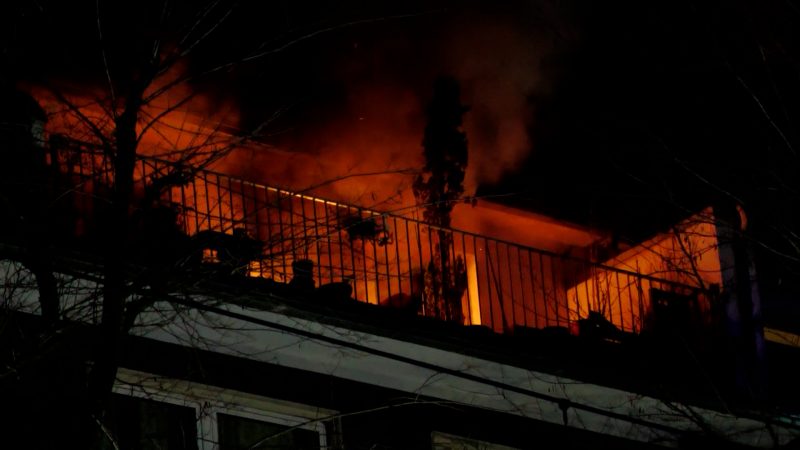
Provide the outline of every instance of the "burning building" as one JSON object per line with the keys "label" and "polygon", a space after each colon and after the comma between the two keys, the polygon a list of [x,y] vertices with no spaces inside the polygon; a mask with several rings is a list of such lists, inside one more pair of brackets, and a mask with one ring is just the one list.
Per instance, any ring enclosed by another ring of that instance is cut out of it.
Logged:
{"label": "burning building", "polygon": [[[286,186],[273,186],[204,168],[232,136],[215,128],[213,140],[201,126],[175,138],[168,119],[166,128],[155,130],[158,142],[141,141],[159,150],[135,160],[128,238],[132,243],[126,266],[131,273],[125,297],[126,329],[107,424],[121,448],[146,448],[153,443],[170,448],[439,448],[533,448],[543,439],[568,445],[625,448],[721,442],[761,446],[782,445],[795,437],[793,424],[737,412],[707,393],[737,389],[738,353],[718,351],[726,340],[724,312],[751,287],[735,282],[738,253],[730,226],[710,207],[635,245],[620,245],[607,233],[479,199],[453,208],[452,227],[432,226],[402,207],[391,210],[355,204]],[[40,162],[49,169],[51,189],[38,193],[57,206],[51,219],[61,238],[49,248],[60,291],[59,321],[88,327],[87,347],[105,315],[97,294],[102,291],[106,199],[115,179],[114,159],[101,142],[79,138],[75,124],[55,121]],[[28,321],[44,315],[34,288],[24,283],[8,294],[7,304]],[[444,244],[453,288],[445,296],[428,285]],[[200,161],[169,156],[172,148],[211,146],[211,153],[195,152]],[[7,283],[24,271],[24,258],[3,263]],[[27,242],[7,233],[4,247],[24,248]],[[257,150],[258,144],[249,142],[240,151]]]}

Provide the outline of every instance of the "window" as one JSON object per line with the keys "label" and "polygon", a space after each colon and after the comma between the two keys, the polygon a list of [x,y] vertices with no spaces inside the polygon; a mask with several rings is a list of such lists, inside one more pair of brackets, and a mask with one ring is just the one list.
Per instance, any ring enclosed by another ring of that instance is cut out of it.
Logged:
{"label": "window", "polygon": [[320,448],[320,436],[317,432],[301,428],[295,428],[233,415],[218,413],[217,418],[219,450],[269,449],[300,449],[304,450]]}
{"label": "window", "polygon": [[435,431],[431,435],[432,450],[516,450],[515,448],[483,441],[449,434]]}
{"label": "window", "polygon": [[108,422],[120,450],[197,450],[197,431],[195,409],[157,401],[115,394],[112,399]]}
{"label": "window", "polygon": [[652,310],[649,322],[652,331],[672,333],[673,332],[684,332],[690,330],[695,326],[700,324],[700,312],[698,306],[698,300],[696,292],[688,294],[663,290],[655,288],[650,288],[650,294]]}
{"label": "window", "polygon": [[112,429],[120,442],[120,450],[216,450],[261,449],[321,449],[327,446],[326,420],[336,415],[335,411],[182,380],[178,380],[121,368],[118,373],[114,399]]}

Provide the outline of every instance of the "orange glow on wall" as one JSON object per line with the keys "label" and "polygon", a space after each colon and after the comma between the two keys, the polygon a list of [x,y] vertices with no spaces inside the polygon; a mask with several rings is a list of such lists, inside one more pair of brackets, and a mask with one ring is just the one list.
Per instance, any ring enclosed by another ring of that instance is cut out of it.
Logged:
{"label": "orange glow on wall", "polygon": [[[625,331],[639,332],[646,326],[651,309],[651,293],[653,289],[668,291],[671,287],[668,282],[708,289],[711,285],[721,286],[721,275],[716,228],[712,211],[708,209],[676,225],[672,231],[660,234],[645,242],[632,248],[605,262],[603,266],[622,270],[612,271],[593,266],[583,279],[568,290],[571,320],[587,317],[590,311],[599,312],[617,327]],[[698,308],[707,311],[709,305],[701,298],[697,298]],[[643,279],[639,274],[647,276]]]}
{"label": "orange glow on wall", "polygon": [[571,250],[584,249],[605,237],[600,233],[565,221],[561,221],[539,214],[512,208],[486,200],[479,199],[475,205],[467,204],[460,204],[456,205],[452,214],[452,224],[454,228],[486,236],[509,241],[526,246],[560,253]]}

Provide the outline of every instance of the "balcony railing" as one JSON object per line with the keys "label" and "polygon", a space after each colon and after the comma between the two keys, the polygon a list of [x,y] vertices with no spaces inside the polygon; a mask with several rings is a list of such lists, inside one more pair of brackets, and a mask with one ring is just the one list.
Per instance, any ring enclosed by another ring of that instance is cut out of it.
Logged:
{"label": "balcony railing", "polygon": [[[620,332],[638,333],[656,324],[657,309],[666,302],[682,305],[688,314],[702,315],[708,307],[708,297],[703,289],[684,283],[667,271],[657,277],[458,230],[438,228],[416,220],[362,208],[244,180],[207,170],[193,171],[157,158],[140,158],[135,173],[142,208],[164,208],[174,212],[174,219],[182,234],[203,248],[194,263],[219,267],[242,276],[261,277],[285,284],[299,278],[318,287],[325,285],[350,285],[352,299],[470,325],[483,325],[497,332],[510,332],[524,328],[542,329],[556,327],[573,331],[588,318],[600,318]],[[92,234],[90,216],[97,210],[104,187],[109,185],[112,171],[104,154],[83,148],[78,151],[73,147],[51,154],[70,187],[75,209],[80,212],[75,234]]]}

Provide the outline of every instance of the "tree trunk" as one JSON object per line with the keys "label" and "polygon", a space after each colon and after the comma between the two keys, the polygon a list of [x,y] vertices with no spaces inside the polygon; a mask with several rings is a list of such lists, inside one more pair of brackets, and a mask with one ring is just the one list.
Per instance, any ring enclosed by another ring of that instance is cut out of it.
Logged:
{"label": "tree trunk", "polygon": [[[107,408],[120,360],[121,340],[123,332],[125,301],[128,295],[125,272],[127,257],[130,252],[129,239],[131,235],[129,215],[129,209],[133,193],[133,175],[136,157],[137,141],[136,127],[144,88],[134,90],[127,102],[125,110],[116,120],[115,128],[116,153],[114,157],[114,184],[112,192],[110,215],[102,233],[104,244],[104,272],[102,310],[99,343],[94,359],[89,381],[89,397],[92,414],[96,420],[102,421]],[[103,441],[98,429],[99,442]]]}

